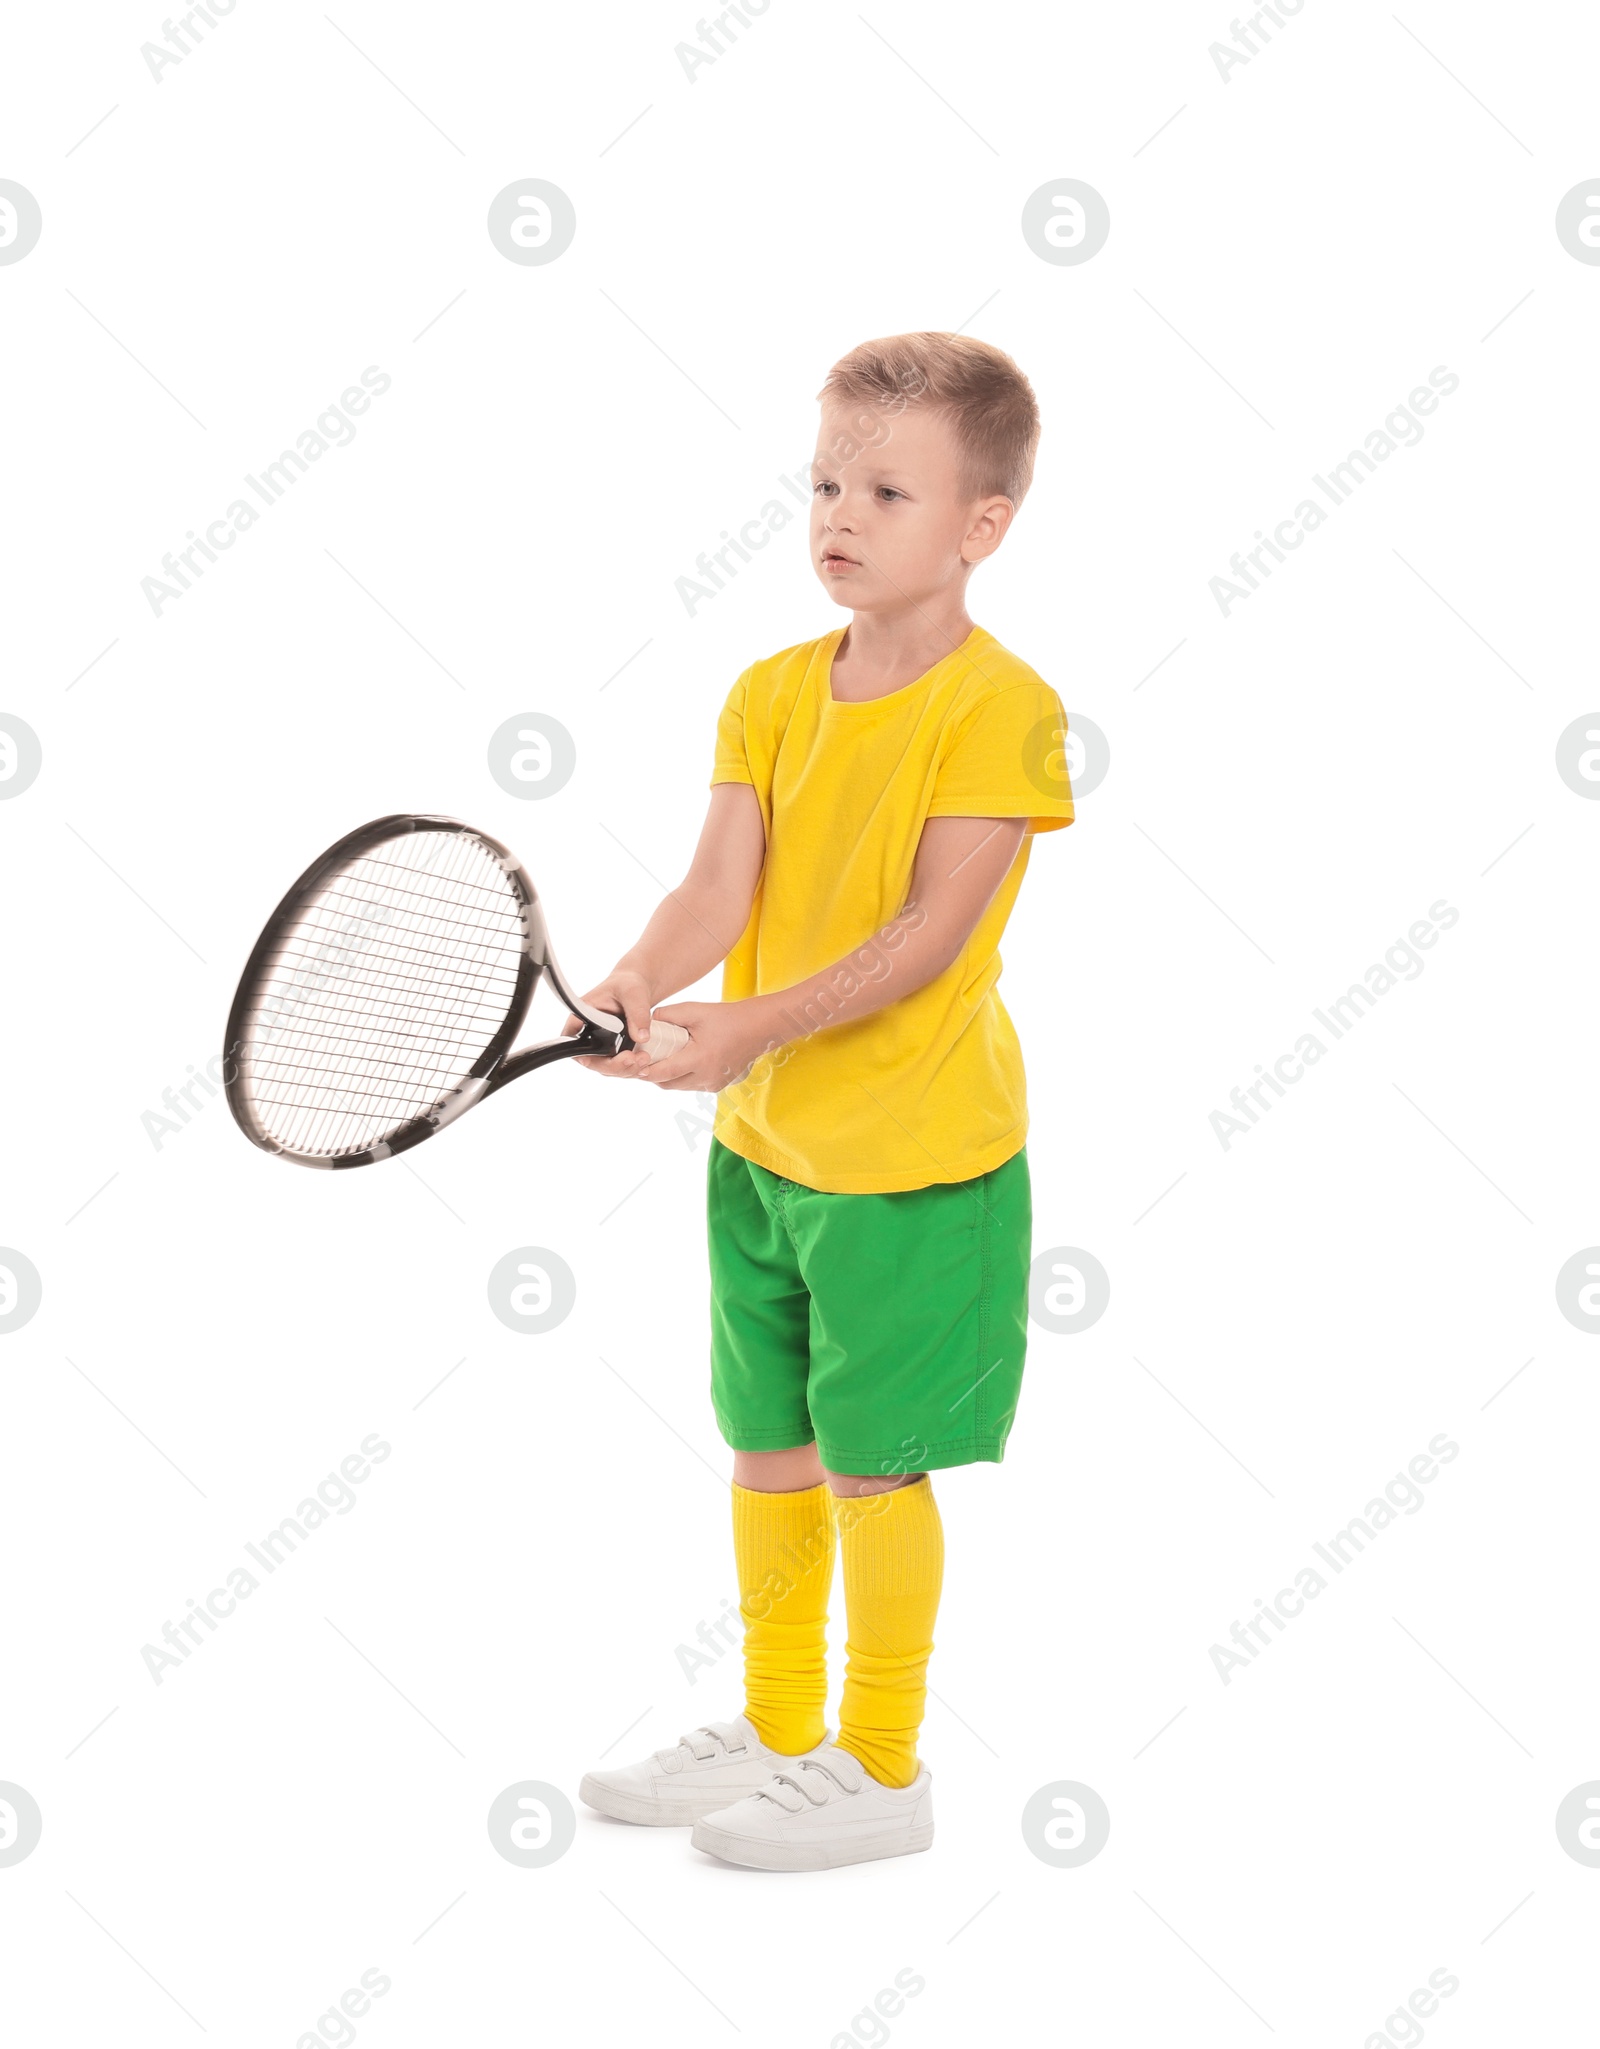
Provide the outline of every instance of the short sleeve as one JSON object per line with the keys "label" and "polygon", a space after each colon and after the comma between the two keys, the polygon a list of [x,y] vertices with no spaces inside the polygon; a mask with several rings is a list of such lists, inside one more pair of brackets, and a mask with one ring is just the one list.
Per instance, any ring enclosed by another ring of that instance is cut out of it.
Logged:
{"label": "short sleeve", "polygon": [[713,772],[709,785],[731,782],[754,783],[746,749],[744,728],[746,697],[750,671],[746,670],[733,685],[719,715],[716,733]]}
{"label": "short sleeve", "polygon": [[1057,692],[1038,679],[993,690],[959,720],[942,757],[927,816],[1027,817],[1029,832],[1059,830],[1074,821],[1074,809],[1067,769],[1066,743],[1067,719]]}

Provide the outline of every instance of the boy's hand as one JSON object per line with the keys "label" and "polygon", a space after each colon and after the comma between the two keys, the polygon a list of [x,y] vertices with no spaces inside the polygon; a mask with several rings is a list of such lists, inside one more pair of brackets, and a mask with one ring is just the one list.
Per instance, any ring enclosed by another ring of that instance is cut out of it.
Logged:
{"label": "boy's hand", "polygon": [[655,1019],[683,1027],[691,1033],[688,1044],[644,1068],[643,1078],[664,1088],[716,1093],[742,1078],[768,1046],[772,1033],[758,1004],[748,1001],[673,1004],[654,1010]]}
{"label": "boy's hand", "polygon": [[[634,971],[616,970],[601,983],[583,995],[582,1000],[595,1009],[623,1017],[630,1037],[640,1042],[647,1038],[651,1024],[650,990],[643,977]],[[608,1058],[595,1055],[576,1055],[576,1064],[614,1078],[635,1078],[650,1067],[642,1048]],[[569,1013],[561,1036],[574,1036],[582,1029],[583,1021]]]}

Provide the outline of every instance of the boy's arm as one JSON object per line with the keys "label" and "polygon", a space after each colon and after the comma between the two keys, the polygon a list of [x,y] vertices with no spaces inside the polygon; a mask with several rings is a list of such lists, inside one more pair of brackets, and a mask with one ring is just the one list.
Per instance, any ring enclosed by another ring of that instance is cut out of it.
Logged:
{"label": "boy's arm", "polygon": [[841,960],[790,987],[733,1003],[669,1005],[655,1014],[690,1031],[690,1044],[643,1069],[644,1077],[662,1087],[717,1092],[743,1076],[758,1057],[813,1031],[861,1019],[916,991],[955,962],[1011,867],[1025,833],[1026,818],[976,818],[941,816],[925,821],[905,906],[896,918]]}
{"label": "boy's arm", "polygon": [[[699,841],[687,875],[661,902],[641,936],[600,985],[584,993],[585,1003],[624,1017],[630,1037],[642,1041],[649,1033],[653,1005],[700,979],[725,957],[746,927],[765,856],[765,834],[757,794],[749,784],[731,782],[714,785]],[[576,1056],[581,1065],[615,1077],[630,1078],[648,1064],[639,1053],[624,1053],[614,1057]],[[569,1015],[562,1035],[571,1036],[580,1029],[580,1020]]]}

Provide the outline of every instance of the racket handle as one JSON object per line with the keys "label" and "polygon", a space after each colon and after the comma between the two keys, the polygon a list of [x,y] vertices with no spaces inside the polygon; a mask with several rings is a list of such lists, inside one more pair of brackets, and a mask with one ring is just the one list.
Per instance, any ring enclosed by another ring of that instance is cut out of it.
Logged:
{"label": "racket handle", "polygon": [[687,1043],[690,1035],[686,1029],[664,1020],[653,1021],[649,1034],[640,1047],[652,1061],[658,1060],[677,1050]]}

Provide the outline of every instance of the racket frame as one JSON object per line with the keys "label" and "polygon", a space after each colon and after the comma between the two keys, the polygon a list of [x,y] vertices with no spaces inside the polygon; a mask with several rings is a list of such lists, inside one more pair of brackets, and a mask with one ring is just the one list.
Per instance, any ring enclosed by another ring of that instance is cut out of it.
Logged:
{"label": "racket frame", "polygon": [[[535,1068],[584,1053],[607,1057],[634,1047],[623,1020],[588,1006],[575,993],[554,957],[543,909],[530,876],[509,849],[481,829],[442,815],[398,814],[371,821],[333,844],[301,874],[272,913],[246,963],[229,1013],[223,1060],[224,1086],[229,1108],[242,1131],[260,1148],[295,1163],[321,1169],[342,1169],[374,1163],[422,1143],[484,1098]],[[378,1142],[350,1153],[333,1155],[300,1151],[273,1138],[260,1122],[246,1086],[241,1059],[260,998],[310,903],[345,869],[378,846],[416,832],[465,834],[489,852],[505,874],[520,908],[523,934],[515,988],[504,1019],[465,1077],[429,1111],[402,1124]],[[579,1032],[510,1051],[542,977],[582,1025]]]}

